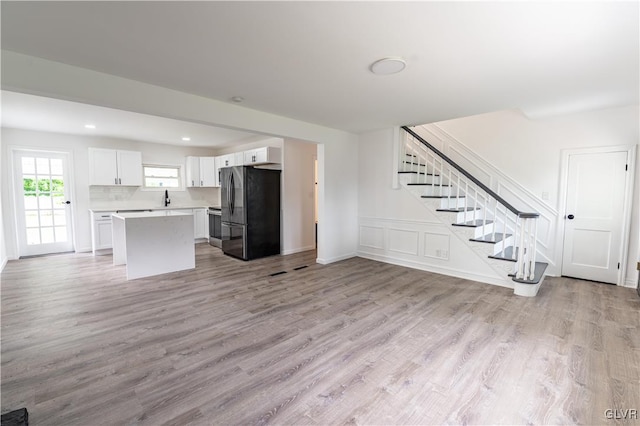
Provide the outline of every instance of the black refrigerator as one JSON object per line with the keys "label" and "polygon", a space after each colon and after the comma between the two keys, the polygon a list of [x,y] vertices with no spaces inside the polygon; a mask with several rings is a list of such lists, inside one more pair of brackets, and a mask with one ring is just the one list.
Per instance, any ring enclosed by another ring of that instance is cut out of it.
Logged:
{"label": "black refrigerator", "polygon": [[220,168],[222,224],[221,229],[221,242],[223,253],[244,260],[249,260],[279,254],[281,249],[280,232],[280,205],[281,201],[280,188],[281,170],[263,169],[246,166]]}

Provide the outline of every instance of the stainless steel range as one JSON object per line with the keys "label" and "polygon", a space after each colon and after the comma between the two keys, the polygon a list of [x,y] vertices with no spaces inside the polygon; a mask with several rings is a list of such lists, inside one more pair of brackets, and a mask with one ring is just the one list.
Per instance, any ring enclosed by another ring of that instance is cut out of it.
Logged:
{"label": "stainless steel range", "polygon": [[208,207],[209,223],[209,244],[216,247],[221,248],[222,244],[221,235],[221,207]]}

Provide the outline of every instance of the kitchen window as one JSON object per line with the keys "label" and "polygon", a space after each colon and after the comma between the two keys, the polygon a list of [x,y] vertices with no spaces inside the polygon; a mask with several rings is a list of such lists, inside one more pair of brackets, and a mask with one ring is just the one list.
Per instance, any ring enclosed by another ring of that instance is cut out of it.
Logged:
{"label": "kitchen window", "polygon": [[181,175],[181,166],[151,165],[143,165],[143,185],[145,189],[170,189],[183,190]]}

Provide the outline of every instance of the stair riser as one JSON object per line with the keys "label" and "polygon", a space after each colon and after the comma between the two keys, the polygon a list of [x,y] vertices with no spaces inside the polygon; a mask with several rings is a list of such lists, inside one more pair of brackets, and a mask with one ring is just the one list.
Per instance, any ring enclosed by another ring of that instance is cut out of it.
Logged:
{"label": "stair riser", "polygon": [[444,208],[442,209],[453,208],[464,207],[465,203],[465,202],[464,198],[446,198],[442,199],[437,199],[441,202],[438,208]]}
{"label": "stair riser", "polygon": [[493,222],[486,225],[473,228],[469,228],[473,230],[472,237],[470,238],[479,238],[483,236],[493,232],[494,226]]}

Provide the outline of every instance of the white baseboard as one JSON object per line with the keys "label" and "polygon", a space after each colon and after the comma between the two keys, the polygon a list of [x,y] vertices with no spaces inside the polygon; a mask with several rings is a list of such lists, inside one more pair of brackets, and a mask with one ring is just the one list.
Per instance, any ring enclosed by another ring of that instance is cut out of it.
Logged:
{"label": "white baseboard", "polygon": [[512,289],[514,288],[513,281],[507,278],[502,280],[498,277],[489,276],[481,274],[472,273],[444,267],[440,267],[411,261],[384,256],[362,252],[358,252],[358,256],[363,258],[392,264],[444,275],[475,281],[498,286]]}
{"label": "white baseboard", "polygon": [[313,246],[309,246],[292,249],[284,250],[282,253],[282,255],[288,255],[303,252],[313,250],[316,248],[315,245],[311,245]]}
{"label": "white baseboard", "polygon": [[328,264],[359,256],[355,253],[352,253],[344,255],[327,259],[321,258],[317,258],[316,261],[317,263],[325,265]]}
{"label": "white baseboard", "polygon": [[629,280],[625,280],[622,286],[628,288],[636,289],[638,287],[638,283],[635,281]]}
{"label": "white baseboard", "polygon": [[4,259],[3,257],[0,268],[0,272],[4,270],[4,268],[6,265],[8,261],[8,259],[6,256]]}

